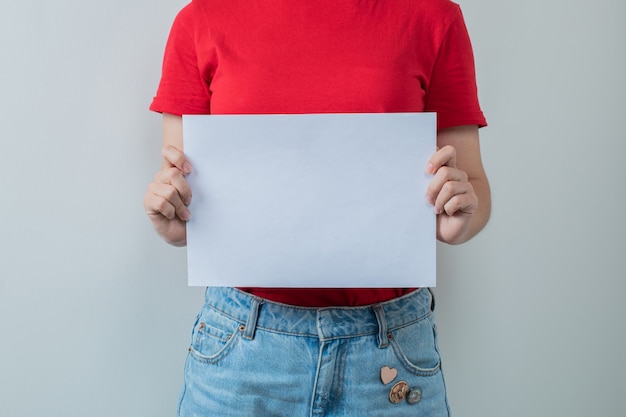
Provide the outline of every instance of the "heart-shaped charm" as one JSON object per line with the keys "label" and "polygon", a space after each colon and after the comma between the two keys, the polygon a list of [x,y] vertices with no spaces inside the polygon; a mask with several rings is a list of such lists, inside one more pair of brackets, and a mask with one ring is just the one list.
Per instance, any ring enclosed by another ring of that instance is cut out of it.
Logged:
{"label": "heart-shaped charm", "polygon": [[385,366],[381,368],[380,375],[381,380],[384,385],[386,385],[393,381],[397,376],[398,372],[396,368],[391,368],[387,366]]}

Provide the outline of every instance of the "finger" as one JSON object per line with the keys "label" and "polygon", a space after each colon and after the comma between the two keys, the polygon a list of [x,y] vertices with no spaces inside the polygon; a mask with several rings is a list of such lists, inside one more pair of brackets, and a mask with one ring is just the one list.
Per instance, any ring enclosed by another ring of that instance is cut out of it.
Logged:
{"label": "finger", "polygon": [[[182,200],[180,195],[177,189],[171,185],[165,184],[156,184],[154,190],[154,194],[166,200],[174,208],[176,216],[177,216],[182,220],[188,220],[190,216],[189,210]],[[173,220],[173,216],[169,218]]]}
{"label": "finger", "polygon": [[192,168],[191,164],[184,153],[179,149],[173,146],[169,145],[162,148],[162,156],[164,161],[171,166],[178,168],[182,172],[186,174],[190,173]]}
{"label": "finger", "polygon": [[151,217],[156,216],[161,216],[172,221],[176,215],[175,208],[168,200],[158,195],[151,191],[150,186],[148,192],[144,198],[144,208],[147,215]]}
{"label": "finger", "polygon": [[172,167],[172,168],[160,170],[155,177],[155,182],[172,185],[176,189],[179,194],[181,199],[185,205],[189,205],[191,201],[192,197],[192,192],[190,187],[187,181],[184,176],[179,169]]}
{"label": "finger", "polygon": [[471,184],[467,182],[450,181],[445,184],[438,196],[434,206],[434,210],[436,214],[446,213],[447,215],[451,216],[460,211],[468,213],[474,212],[477,204],[477,198]]}
{"label": "finger", "polygon": [[152,196],[147,199],[148,210],[149,209],[154,213],[160,213],[165,217],[172,220],[177,216],[182,220],[188,220],[190,217],[190,213],[187,207],[183,202],[177,190],[172,185],[155,182],[150,184],[148,192]]}
{"label": "finger", "polygon": [[435,174],[441,167],[446,166],[456,168],[456,151],[454,147],[447,145],[442,148],[437,150],[431,157],[428,162],[426,168],[426,172],[429,174]]}
{"label": "finger", "polygon": [[428,185],[426,193],[426,199],[429,204],[434,205],[442,188],[446,183],[451,181],[468,182],[468,176],[466,172],[450,167],[444,166],[439,169]]}

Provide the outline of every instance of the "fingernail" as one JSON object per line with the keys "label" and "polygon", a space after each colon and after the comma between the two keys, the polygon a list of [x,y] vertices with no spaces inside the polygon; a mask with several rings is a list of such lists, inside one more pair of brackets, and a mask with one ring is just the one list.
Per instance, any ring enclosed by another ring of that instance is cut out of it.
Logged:
{"label": "fingernail", "polygon": [[432,174],[434,170],[434,167],[432,163],[428,163],[426,167],[426,171],[428,174]]}
{"label": "fingernail", "polygon": [[185,162],[183,165],[183,170],[186,174],[187,173],[191,172],[192,167],[190,163],[189,162]]}
{"label": "fingernail", "polygon": [[190,196],[186,198],[185,197],[184,204],[187,206],[191,203],[192,197]]}
{"label": "fingernail", "polygon": [[434,205],[434,201],[432,197],[429,195],[427,195],[426,198],[427,203],[432,206]]}
{"label": "fingernail", "polygon": [[434,207],[434,213],[438,215],[442,213],[443,211],[442,209],[438,207]]}
{"label": "fingernail", "polygon": [[186,209],[181,213],[181,218],[184,220],[188,220],[190,217],[190,211]]}

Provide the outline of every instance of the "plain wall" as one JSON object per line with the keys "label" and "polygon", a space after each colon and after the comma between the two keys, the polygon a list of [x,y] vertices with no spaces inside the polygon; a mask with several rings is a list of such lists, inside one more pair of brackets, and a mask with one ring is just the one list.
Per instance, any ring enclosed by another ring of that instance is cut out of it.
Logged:
{"label": "plain wall", "polygon": [[[142,211],[143,192],[159,166],[160,117],[146,110],[160,78],[161,57],[171,21],[185,1],[147,1],[23,0],[0,3],[0,417],[79,416],[171,416],[175,413],[191,326],[202,301],[202,289],[186,287],[185,252],[160,242]],[[455,416],[479,417],[490,416],[621,416],[626,406],[626,353],[624,254],[626,176],[623,164],[626,147],[623,126],[626,90],[625,3],[621,0],[519,1],[463,0],[462,5],[475,49],[481,103],[491,125],[481,131],[484,162],[493,187],[493,214],[489,226],[474,240],[460,247],[438,246],[437,318],[450,402]]]}

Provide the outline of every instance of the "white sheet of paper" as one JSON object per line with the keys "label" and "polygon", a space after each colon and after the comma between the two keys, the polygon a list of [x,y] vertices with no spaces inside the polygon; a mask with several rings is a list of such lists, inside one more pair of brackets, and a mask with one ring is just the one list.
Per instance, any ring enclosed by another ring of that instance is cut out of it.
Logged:
{"label": "white sheet of paper", "polygon": [[188,282],[193,286],[321,287],[430,287],[435,286],[436,268],[436,223],[432,207],[426,203],[425,194],[430,177],[425,172],[425,165],[436,148],[436,115],[432,113],[386,113],[378,114],[238,115],[183,116],[184,149],[194,168],[187,178],[192,189],[191,218],[187,224]]}

